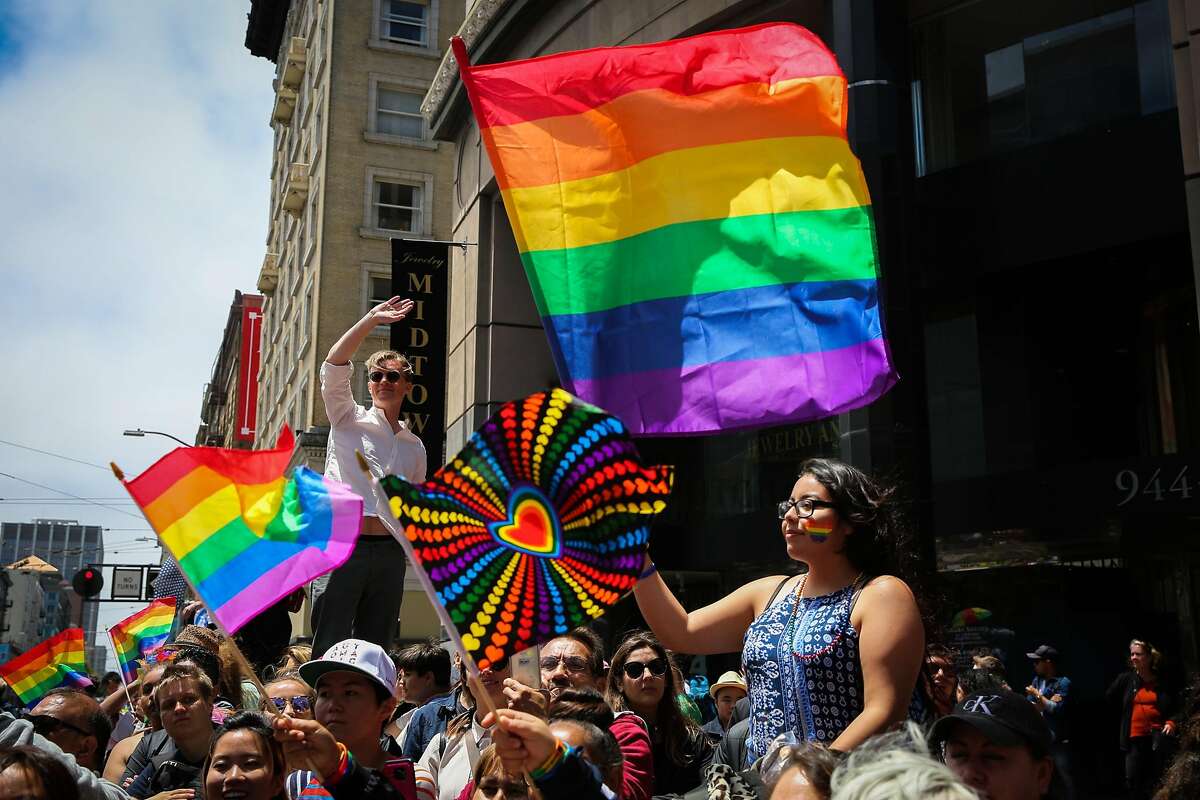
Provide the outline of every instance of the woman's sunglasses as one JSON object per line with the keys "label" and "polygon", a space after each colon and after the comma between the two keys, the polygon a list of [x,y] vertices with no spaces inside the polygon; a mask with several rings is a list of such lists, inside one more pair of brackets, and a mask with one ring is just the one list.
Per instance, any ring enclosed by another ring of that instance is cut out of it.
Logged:
{"label": "woman's sunglasses", "polygon": [[386,378],[387,382],[395,383],[400,382],[404,376],[400,372],[393,370],[387,371],[372,371],[369,375],[369,380],[374,383],[382,382]]}
{"label": "woman's sunglasses", "polygon": [[279,713],[283,713],[289,704],[296,713],[304,713],[309,711],[312,707],[312,702],[311,698],[305,695],[286,697],[275,697],[269,698]]}
{"label": "woman's sunglasses", "polygon": [[638,662],[634,661],[626,662],[623,666],[624,674],[631,679],[635,680],[641,678],[644,671],[649,670],[651,677],[662,677],[665,673],[667,669],[667,664],[665,660],[661,658],[656,658],[648,662]]}
{"label": "woman's sunglasses", "polygon": [[514,781],[501,781],[493,777],[485,777],[478,786],[479,791],[487,798],[494,798],[502,788],[506,798],[525,797],[529,795],[529,788],[524,782]]}

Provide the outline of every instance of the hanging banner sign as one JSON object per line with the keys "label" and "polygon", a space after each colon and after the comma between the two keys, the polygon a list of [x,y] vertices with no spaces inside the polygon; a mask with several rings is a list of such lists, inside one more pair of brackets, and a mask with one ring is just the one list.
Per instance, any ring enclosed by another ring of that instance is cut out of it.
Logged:
{"label": "hanging banner sign", "polygon": [[402,408],[402,416],[411,431],[421,438],[426,449],[430,474],[443,463],[445,422],[446,368],[448,353],[448,275],[449,245],[425,241],[392,239],[392,295],[412,299],[416,306],[408,318],[390,328],[390,347],[408,357],[414,371],[413,386]]}
{"label": "hanging banner sign", "polygon": [[241,442],[253,442],[255,438],[258,381],[257,377],[260,365],[262,314],[260,298],[251,303],[252,297],[243,296],[241,343],[238,377],[238,387],[236,398],[238,405],[236,417],[235,440]]}

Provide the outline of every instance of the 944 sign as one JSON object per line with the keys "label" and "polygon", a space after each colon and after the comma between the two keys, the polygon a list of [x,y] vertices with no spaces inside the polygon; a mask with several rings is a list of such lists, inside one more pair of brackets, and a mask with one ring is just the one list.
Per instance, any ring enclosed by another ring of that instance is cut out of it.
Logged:
{"label": "944 sign", "polygon": [[1193,499],[1194,494],[1200,487],[1189,479],[1189,465],[1184,465],[1176,469],[1170,469],[1166,472],[1160,467],[1144,473],[1131,469],[1125,469],[1116,473],[1114,481],[1116,490],[1122,495],[1116,507],[1125,506],[1142,496],[1142,501],[1155,503],[1188,501]]}

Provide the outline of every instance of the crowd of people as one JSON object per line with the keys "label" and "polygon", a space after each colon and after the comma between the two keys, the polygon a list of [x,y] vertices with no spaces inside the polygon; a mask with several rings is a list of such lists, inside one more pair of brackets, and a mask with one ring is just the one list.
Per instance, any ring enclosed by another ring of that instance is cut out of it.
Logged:
{"label": "crowd of people", "polygon": [[[727,672],[709,688],[711,720],[698,719],[672,654],[648,631],[632,631],[609,655],[597,633],[582,627],[545,644],[540,651],[540,686],[527,686],[512,678],[510,662],[497,663],[474,680],[442,644],[422,641],[390,654],[377,644],[353,638],[336,643],[317,659],[305,645],[289,647],[261,676],[243,674],[221,635],[203,626],[187,625],[137,681],[98,699],[80,689],[54,689],[26,715],[0,714],[0,798],[152,798],[156,800],[293,800],[326,797],[485,800],[525,797],[647,800],[651,797],[977,797],[1043,797],[1052,786],[1051,734],[1034,704],[1003,689],[967,697],[925,732],[915,726],[866,738],[849,753],[790,731],[774,737],[756,757],[744,745],[752,700],[739,673]],[[1028,793],[1012,793],[996,782],[1012,780]],[[995,768],[996,753],[1006,756],[1002,775]],[[136,724],[122,736],[128,715]]]}
{"label": "crowd of people", "polygon": [[[507,657],[476,674],[439,642],[420,642],[392,651],[406,562],[390,518],[379,517],[371,485],[352,460],[361,451],[373,473],[424,480],[427,454],[399,414],[413,377],[412,365],[396,351],[380,351],[366,359],[370,408],[354,403],[352,356],[373,329],[405,318],[414,304],[397,297],[375,307],[332,345],[322,369],[322,392],[331,425],[325,473],[347,483],[365,499],[361,536],[348,562],[312,586],[314,640],[289,644],[288,614],[304,599],[298,592],[265,612],[230,641],[204,623],[208,612],[187,597],[183,578],[166,564],[157,585],[180,599],[182,626],[131,686],[107,675],[95,693],[56,688],[27,713],[0,712],[0,799],[313,800],[330,797],[423,800],[648,800],[653,797],[696,800],[917,798],[1029,800],[1073,797],[1070,751],[1063,722],[1073,694],[1054,648],[1045,644],[1030,653],[1033,677],[1015,692],[994,652],[976,653],[971,670],[960,671],[958,654],[938,642],[915,566],[916,555],[892,492],[852,466],[828,458],[805,461],[790,494],[776,507],[783,546],[779,574],[752,581],[702,609],[684,609],[647,554],[633,595],[647,626],[606,642],[591,628],[578,628],[540,645],[538,680],[517,681]],[[1107,692],[1120,717],[1119,737],[1130,798],[1200,797],[1200,698],[1182,695],[1162,677],[1160,654],[1138,638],[1129,648],[1129,668]],[[741,653],[741,671],[684,677],[682,655]]]}

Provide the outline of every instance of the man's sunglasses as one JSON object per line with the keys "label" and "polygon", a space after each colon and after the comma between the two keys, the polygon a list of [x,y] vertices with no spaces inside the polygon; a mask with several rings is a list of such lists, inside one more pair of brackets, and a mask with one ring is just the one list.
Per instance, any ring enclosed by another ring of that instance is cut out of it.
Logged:
{"label": "man's sunglasses", "polygon": [[30,715],[26,717],[31,723],[35,733],[47,738],[63,729],[69,730],[81,736],[90,736],[94,734],[77,726],[52,716],[39,714],[40,715]]}
{"label": "man's sunglasses", "polygon": [[309,711],[312,707],[312,701],[310,697],[305,695],[299,695],[290,697],[275,697],[269,698],[279,713],[283,713],[289,704],[296,713],[304,713]]}
{"label": "man's sunglasses", "polygon": [[542,658],[539,663],[541,670],[547,672],[555,670],[560,663],[564,665],[567,671],[571,673],[581,673],[589,671],[589,662],[584,658],[579,656],[559,654],[554,656],[547,656]]}
{"label": "man's sunglasses", "polygon": [[648,670],[652,677],[661,677],[666,674],[667,664],[665,660],[661,658],[656,658],[648,662],[638,662],[634,661],[626,662],[623,666],[624,674],[631,679],[635,680],[641,678],[644,671]]}
{"label": "man's sunglasses", "polygon": [[385,378],[389,383],[396,383],[403,380],[404,376],[401,372],[392,370],[385,371],[373,371],[369,373],[369,380],[374,383],[382,382]]}

